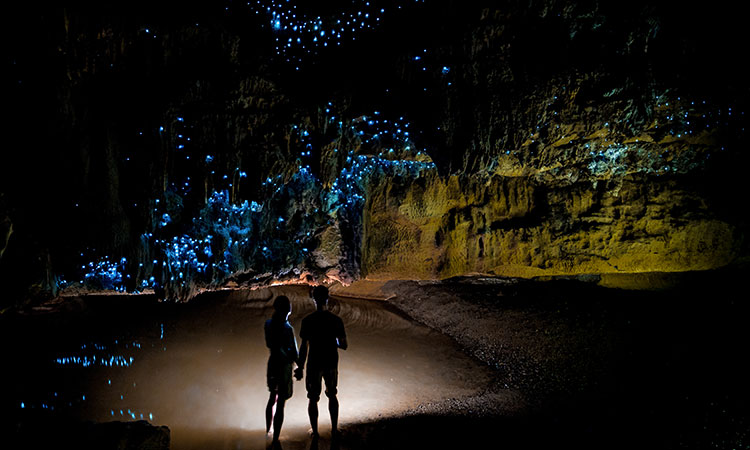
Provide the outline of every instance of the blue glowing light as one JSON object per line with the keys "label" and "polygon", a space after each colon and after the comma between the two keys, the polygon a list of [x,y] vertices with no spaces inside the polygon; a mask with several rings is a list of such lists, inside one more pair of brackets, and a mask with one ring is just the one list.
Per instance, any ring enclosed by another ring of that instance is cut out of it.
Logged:
{"label": "blue glowing light", "polygon": [[[294,4],[273,0],[257,0],[246,4],[258,15],[266,15],[274,32],[283,36],[275,38],[275,53],[298,70],[304,58],[317,55],[319,50],[334,43],[339,47],[344,39],[356,40],[359,34],[367,30],[374,29],[380,22],[385,12],[384,8],[375,8],[369,1],[353,0],[350,6],[339,13],[327,17],[299,15]],[[399,4],[398,9],[403,7]]]}

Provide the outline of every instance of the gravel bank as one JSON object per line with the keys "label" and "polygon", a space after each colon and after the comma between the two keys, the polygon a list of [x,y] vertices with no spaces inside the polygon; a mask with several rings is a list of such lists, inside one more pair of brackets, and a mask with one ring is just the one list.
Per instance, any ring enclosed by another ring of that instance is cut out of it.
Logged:
{"label": "gravel bank", "polygon": [[587,279],[555,279],[542,281],[486,278],[459,278],[438,282],[392,281],[368,288],[370,297],[381,297],[417,321],[449,335],[464,351],[493,369],[493,380],[480,395],[425,405],[401,418],[349,428],[348,448],[375,448],[387,442],[390,448],[462,448],[494,439],[505,448],[545,448],[571,445],[580,448],[744,448],[750,445],[750,395],[745,381],[750,375],[739,357],[750,335],[743,323],[750,309],[737,287],[743,273],[728,271],[693,274],[679,285],[650,291],[605,288]]}

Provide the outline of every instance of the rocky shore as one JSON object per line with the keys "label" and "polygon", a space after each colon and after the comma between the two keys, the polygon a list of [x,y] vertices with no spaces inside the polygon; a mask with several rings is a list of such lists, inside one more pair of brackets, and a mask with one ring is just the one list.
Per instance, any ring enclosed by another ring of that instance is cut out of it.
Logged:
{"label": "rocky shore", "polygon": [[388,442],[389,448],[455,448],[493,442],[503,448],[548,448],[554,446],[577,448],[740,448],[748,443],[748,390],[743,380],[748,374],[737,357],[748,337],[741,324],[749,309],[736,288],[744,268],[668,276],[678,284],[647,291],[605,288],[598,277],[557,278],[542,281],[473,277],[457,278],[440,282],[393,281],[352,288],[380,296],[416,320],[452,337],[466,352],[493,369],[495,379],[477,396],[427,405],[402,418],[352,427],[348,448],[378,448]]}

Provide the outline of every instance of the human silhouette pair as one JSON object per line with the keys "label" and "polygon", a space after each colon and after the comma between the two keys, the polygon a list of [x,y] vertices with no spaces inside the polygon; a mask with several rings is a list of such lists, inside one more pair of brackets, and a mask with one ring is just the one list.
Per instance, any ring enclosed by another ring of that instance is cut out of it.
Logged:
{"label": "human silhouette pair", "polygon": [[[308,412],[314,441],[318,436],[318,403],[324,383],[328,402],[333,438],[338,435],[338,425],[339,403],[337,397],[338,371],[338,349],[346,350],[348,346],[344,325],[340,317],[327,310],[329,291],[325,286],[319,285],[313,289],[312,296],[316,304],[316,311],[303,318],[300,330],[301,343],[298,352],[292,325],[287,321],[291,311],[291,303],[286,296],[279,296],[275,299],[273,316],[264,323],[266,345],[270,351],[267,369],[267,382],[270,394],[266,409],[266,433],[270,432],[273,425],[273,442],[278,442],[284,418],[284,404],[292,395],[292,369],[295,364],[294,376],[298,381],[304,377],[308,399]],[[307,376],[303,377],[306,363]]]}

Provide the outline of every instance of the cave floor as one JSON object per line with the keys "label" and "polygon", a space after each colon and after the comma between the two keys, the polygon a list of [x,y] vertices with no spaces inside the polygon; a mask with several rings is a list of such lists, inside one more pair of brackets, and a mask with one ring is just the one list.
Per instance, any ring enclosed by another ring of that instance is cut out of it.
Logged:
{"label": "cave floor", "polygon": [[[341,353],[339,386],[341,436],[332,443],[325,398],[320,401],[320,441],[309,439],[304,384],[295,382],[295,394],[289,402],[280,446],[285,449],[340,448],[550,448],[749,448],[750,436],[746,358],[748,305],[726,280],[711,281],[704,277],[689,285],[661,291],[633,291],[606,289],[575,281],[492,283],[463,279],[438,283],[392,282],[385,285],[389,301],[334,298],[330,306],[345,320],[351,349]],[[0,315],[4,368],[3,416],[10,435],[23,448],[45,447],[53,440],[45,430],[60,430],[60,422],[144,420],[171,428],[172,449],[269,448],[262,417],[267,395],[264,378],[267,353],[262,341],[262,322],[270,315],[269,300],[282,292],[293,300],[292,323],[299,332],[299,321],[313,308],[305,287],[281,286],[269,290],[213,292],[185,305],[159,304],[147,296],[90,296],[59,301],[54,312]]]}

